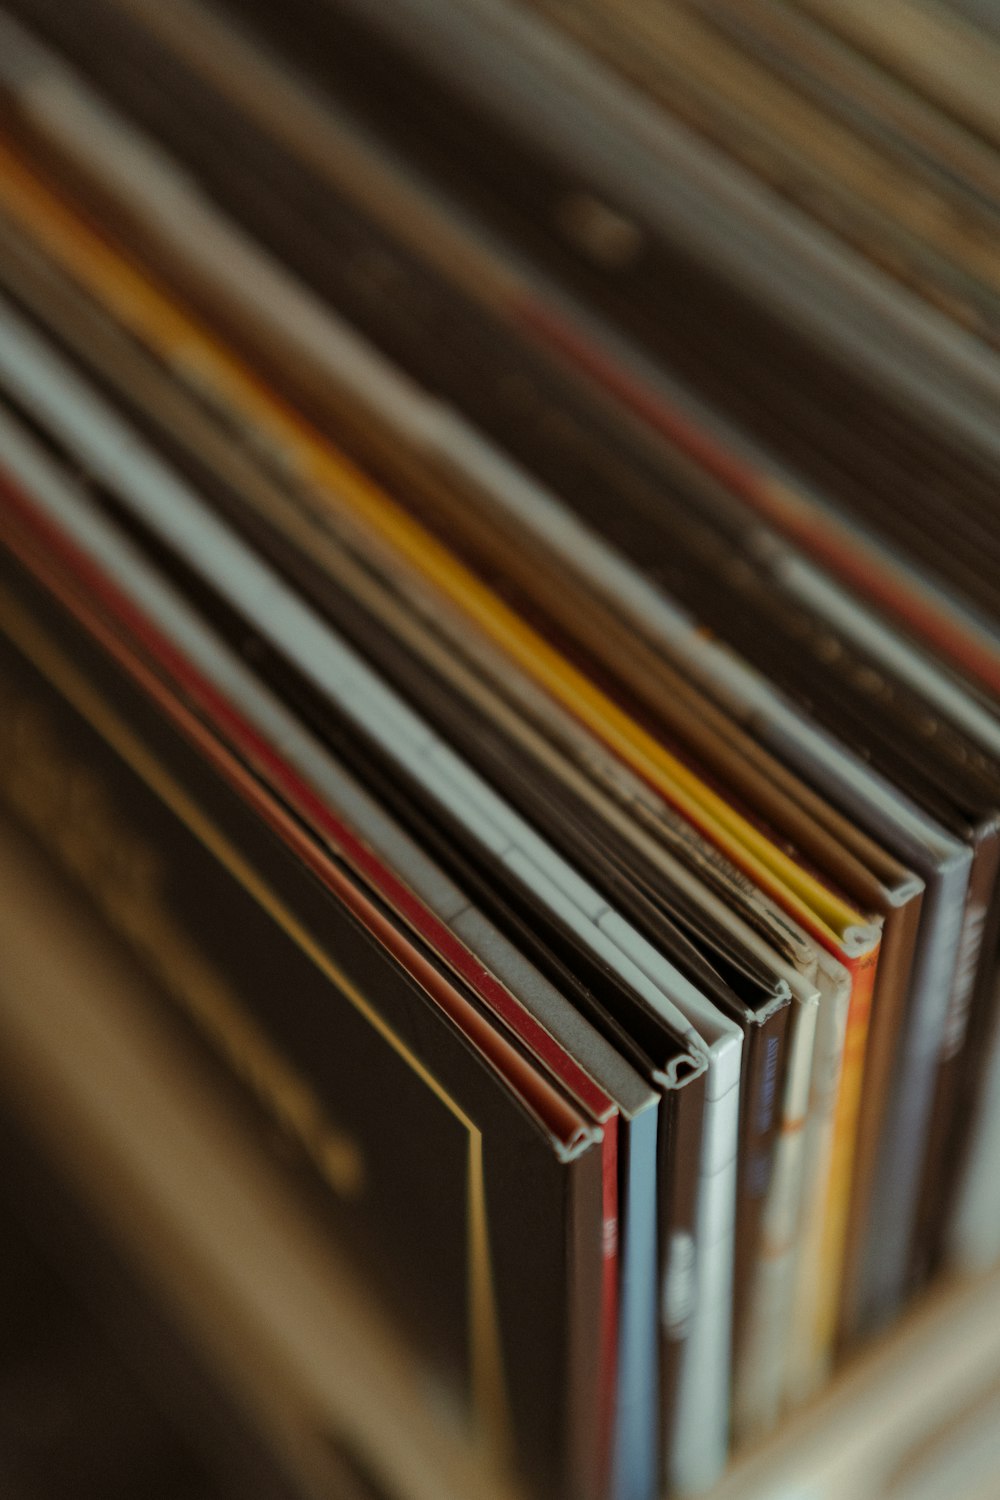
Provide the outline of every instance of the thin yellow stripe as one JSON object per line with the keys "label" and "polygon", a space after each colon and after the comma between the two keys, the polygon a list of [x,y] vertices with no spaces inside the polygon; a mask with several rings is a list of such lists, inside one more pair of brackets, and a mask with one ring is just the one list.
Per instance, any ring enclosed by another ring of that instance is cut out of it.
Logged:
{"label": "thin yellow stripe", "polygon": [[13,642],[187,827],[375,1029],[468,1132],[466,1200],[467,1204],[468,1325],[470,1332],[473,1399],[478,1425],[499,1460],[509,1453],[509,1425],[502,1368],[498,1316],[489,1245],[481,1131],[281,901],[236,850],[13,597],[0,586],[0,625]]}
{"label": "thin yellow stripe", "polygon": [[511,1459],[509,1418],[507,1414],[489,1238],[481,1132],[474,1130],[469,1133],[468,1196],[469,1231],[468,1250],[471,1268],[476,1267],[476,1275],[470,1274],[470,1320],[472,1351],[472,1380],[476,1410],[489,1426],[490,1443],[500,1465],[507,1465]]}

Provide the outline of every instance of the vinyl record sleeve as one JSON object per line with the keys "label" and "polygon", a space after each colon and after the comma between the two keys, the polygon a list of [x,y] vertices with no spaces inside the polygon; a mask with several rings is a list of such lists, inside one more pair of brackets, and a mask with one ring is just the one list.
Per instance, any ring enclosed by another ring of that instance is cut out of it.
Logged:
{"label": "vinyl record sleeve", "polygon": [[[750,1268],[756,1260],[760,1218],[769,1183],[771,1155],[776,1148],[787,1017],[781,1015],[783,981],[758,953],[746,948],[737,929],[727,944],[720,945],[717,916],[697,915],[698,887],[686,894],[660,861],[662,881],[673,881],[673,899],[664,884],[652,906],[647,898],[639,909],[620,873],[602,877],[607,890],[616,894],[618,904],[661,947],[745,1029],[747,1054],[741,1111],[741,1206],[738,1217],[737,1251],[742,1260],[737,1269],[738,1302],[749,1294]],[[141,401],[161,434],[169,428],[169,413],[174,412],[174,431],[178,438],[185,427],[184,398],[128,357],[132,350],[118,351],[123,368],[114,376],[133,405]],[[546,792],[528,763],[520,781],[536,822],[558,844],[579,828],[582,834],[588,819],[586,786],[579,805],[567,804],[560,813],[558,789]],[[494,700],[449,716],[451,738],[473,760],[483,764],[483,755],[504,712]],[[245,467],[235,470],[221,436],[215,440],[216,464],[233,485],[233,500],[224,508],[237,525],[243,509],[255,490],[265,492],[257,506],[272,512],[280,509],[280,496],[268,493],[262,478]],[[689,913],[681,925],[696,939],[711,963],[714,952],[731,970],[731,979],[747,999],[738,999],[728,984],[722,983],[674,924],[671,903],[680,901]],[[306,564],[289,558],[285,571],[298,576],[305,592],[322,608],[328,592],[322,572],[312,577]],[[427,711],[436,692],[430,678],[419,688],[416,664],[404,660],[398,679]],[[115,347],[98,325],[80,331],[76,347],[97,369],[102,346]],[[589,838],[569,840],[585,864],[597,872],[605,865],[599,825]],[[499,739],[492,764],[497,782],[512,791],[514,768],[511,745]],[[48,318],[60,323],[67,340],[75,337],[59,312],[65,301],[50,283],[40,304]],[[199,429],[206,443],[205,422],[187,410],[185,441],[194,442]],[[393,640],[384,638],[381,650],[376,643],[370,649],[384,667],[394,654]],[[543,745],[538,769],[541,773],[552,759]],[[634,859],[618,865],[635,881]],[[341,570],[337,576],[343,590],[350,590],[350,578]],[[317,559],[325,554],[309,543],[307,556]],[[393,622],[402,633],[408,628],[405,619]],[[488,716],[477,723],[476,712]],[[619,829],[629,826],[619,817]],[[545,774],[558,774],[558,766]],[[198,458],[209,461],[203,450]]]}
{"label": "vinyl record sleeve", "polygon": [[[169,896],[116,884],[91,889],[176,999],[185,990],[200,1024],[223,1028],[233,1020],[229,986],[252,998],[256,1024],[266,1038],[280,1018],[281,1048],[301,1081],[329,1186],[340,1195],[336,1217],[404,1317],[412,1320],[446,1367],[466,1365],[467,1395],[487,1425],[501,1415],[500,1357],[508,1369],[517,1340],[502,1328],[530,1287],[563,1328],[530,1354],[525,1370],[538,1370],[547,1358],[585,1355],[571,1324],[600,1286],[600,1153],[565,1115],[563,1144],[512,1105],[508,1085],[473,1061],[475,1054],[426,1003],[394,1013],[398,970],[366,956],[379,951],[352,918],[344,929],[327,892],[215,783],[199,817],[198,781],[212,780],[204,764],[181,748],[128,688],[22,577],[4,567],[5,685],[19,707],[4,722],[35,724],[32,758],[49,748],[48,780],[30,774],[13,746],[6,789],[17,814],[68,861],[89,854],[70,840],[83,834],[72,817],[57,829],[44,796],[68,796],[70,784],[100,786],[125,850],[146,851]],[[536,1389],[517,1414],[522,1465],[536,1466],[540,1485],[594,1483],[593,1436],[571,1433],[553,1454],[550,1434],[562,1424],[552,1411],[532,1442],[524,1432],[525,1413],[545,1397]],[[522,1206],[529,1180],[537,1184],[539,1228],[530,1243],[504,1229],[502,1160],[513,1152],[515,1195]],[[252,1026],[231,1043],[245,1066],[269,1071],[267,1042],[245,1042]],[[381,1067],[393,1074],[394,1108],[386,1112],[368,1086]],[[358,1034],[336,1046],[316,1041],[340,1011],[337,1026]],[[396,1129],[399,1110],[430,1117],[420,1133]],[[380,1179],[381,1213],[392,1217],[395,1238],[379,1232],[373,1194]],[[452,1090],[457,1084],[490,1129],[488,1138]],[[573,1236],[576,1289],[566,1282],[566,1236]],[[336,961],[325,954],[315,932],[337,933]],[[347,1058],[355,1084],[332,1078]],[[166,900],[175,914],[153,913],[143,905]],[[379,1010],[364,997],[377,973]],[[428,1134],[440,1139],[437,1158],[428,1158]],[[455,1163],[452,1187],[441,1170],[448,1159]],[[280,960],[272,948],[274,930],[282,934]],[[597,1371],[594,1329],[588,1367]],[[418,1186],[429,1168],[437,1188]],[[278,1085],[266,1076],[255,1081],[265,1091]],[[339,1129],[324,1118],[335,1104]],[[488,1399],[476,1384],[494,1382]],[[540,1308],[529,1314],[539,1333]],[[242,934],[235,948],[225,930]],[[197,836],[183,819],[197,819]]]}
{"label": "vinyl record sleeve", "polygon": [[810,703],[811,713],[839,733],[939,823],[973,850],[960,951],[945,1024],[933,1116],[928,1132],[928,1159],[924,1169],[924,1191],[913,1248],[913,1278],[921,1282],[936,1258],[937,1231],[949,1218],[945,1208],[952,1161],[963,1133],[961,1101],[975,1091],[969,1061],[981,1051],[982,1028],[993,1010],[994,966],[997,947],[1000,783],[996,764],[956,722],[867,653],[843,650],[837,659],[838,672],[819,677],[808,671],[808,656],[797,677],[785,655],[758,655],[776,681],[784,681]]}
{"label": "vinyl record sleeve", "polygon": [[[215,731],[222,734],[299,815],[394,909],[481,998],[481,1004],[511,1024],[512,990],[524,1012],[514,1029],[521,1048],[562,1078],[562,1087],[586,1106],[607,1134],[616,1124],[608,1112],[613,1098],[617,1106],[618,1208],[605,1196],[605,1278],[618,1276],[614,1296],[604,1295],[605,1319],[620,1309],[617,1372],[602,1354],[608,1400],[617,1412],[613,1434],[618,1492],[639,1495],[655,1489],[656,1381],[653,1310],[656,1303],[656,1152],[658,1095],[636,1073],[427,858],[348,775],[338,768],[261,688],[237,659],[230,659],[191,621],[185,622],[178,604],[169,641],[144,627],[142,637],[161,675],[173,669],[175,685],[201,707]],[[236,684],[282,751],[277,756],[185,662],[178,647],[196,636],[221,681]],[[24,534],[16,544],[14,521],[8,516],[7,537],[52,583],[60,539],[50,537],[43,551]],[[98,594],[75,605],[79,619],[116,597],[106,582]],[[288,768],[288,756],[311,771],[311,784],[322,791],[322,800]],[[138,630],[140,615],[121,604],[120,628]],[[403,869],[407,885],[373,861],[374,854]],[[364,834],[365,844],[345,826],[344,817]],[[562,1061],[553,1054],[553,1041],[567,1051]],[[89,582],[96,591],[100,576],[91,568]],[[529,1023],[533,1016],[546,1028],[541,1035]],[[605,1152],[605,1176],[615,1163]],[[148,583],[141,593],[147,601],[154,591]],[[425,890],[432,908],[419,907]],[[612,1320],[606,1337],[616,1337]],[[497,994],[498,978],[506,993]]]}
{"label": "vinyl record sleeve", "polygon": [[[720,1165],[727,1159],[717,1157],[719,1146],[726,1138],[729,1126],[723,1126],[723,1119],[731,1116],[735,1128],[735,1113],[726,1101],[727,1092],[735,1103],[735,1082],[724,1083],[727,1067],[732,1073],[732,1064],[725,1061],[726,1057],[732,1053],[731,1043],[723,1033],[712,1044],[718,1054],[715,1077],[713,1105],[713,1116],[717,1122],[716,1127],[706,1138],[706,1144],[710,1143],[712,1156],[706,1159],[707,1166],[717,1159]],[[682,1399],[691,1400],[693,1391],[701,1393],[712,1387],[721,1395],[724,1388],[724,1381],[721,1387],[719,1378],[726,1368],[725,1360],[720,1362],[718,1346],[713,1346],[713,1353],[709,1355],[703,1339],[692,1347],[700,1351],[697,1363],[691,1363],[691,1373],[681,1377],[680,1388]],[[715,1184],[710,1176],[705,1179],[704,1190],[699,1189],[699,1194],[703,1199],[707,1193],[706,1207],[715,1201],[717,1213],[728,1192],[721,1177]],[[698,1426],[689,1422],[684,1427],[683,1442],[697,1446],[703,1442],[702,1432],[713,1433],[712,1424]],[[725,1319],[719,1322],[719,1316],[725,1309],[725,1298],[718,1302],[708,1301],[706,1305],[706,1313],[710,1315],[710,1320],[722,1331],[725,1327]],[[631,970],[635,975],[634,982],[651,997],[653,993],[646,977],[632,963]],[[673,1134],[665,1135],[663,1149],[668,1159],[675,1140],[681,1140],[675,1129]],[[682,1021],[678,1012],[677,1016],[681,1033],[693,1035],[688,1022]],[[717,1240],[713,1236],[712,1243],[718,1247],[713,1253],[717,1258],[726,1241],[724,1237]],[[654,1013],[673,1013],[668,1005],[663,1011],[663,1002],[656,1000]],[[684,1175],[668,1171],[665,1179],[671,1182],[678,1176],[678,1186]],[[702,1239],[709,1231],[711,1220],[705,1220],[706,1227],[700,1231]],[[604,949],[609,956],[615,951],[613,946],[605,942]],[[712,1273],[717,1277],[725,1274],[721,1266]],[[700,1042],[695,1039],[696,1052],[702,1055]],[[658,959],[653,966],[663,968]],[[738,1033],[734,1033],[733,1040],[738,1040]],[[561,902],[565,905],[565,897],[560,897]],[[719,1199],[720,1189],[724,1198]]]}
{"label": "vinyl record sleeve", "polygon": [[[596,346],[588,349],[588,334],[574,334],[562,313],[555,317],[522,295],[519,318],[524,327],[531,322],[565,351],[580,370],[586,369],[655,426],[660,426],[752,506],[819,549],[831,564],[904,615],[913,626],[985,679],[1000,682],[995,666],[996,650],[983,626],[933,584],[902,568],[870,534],[863,537],[855,520],[847,529],[814,493],[789,488],[789,476],[774,468],[773,462],[751,453],[732,430],[723,435],[723,448],[706,409],[696,412],[686,400],[663,390],[660,375],[649,368],[615,368],[623,351],[600,354]],[[51,57],[40,62],[34,54],[26,69],[13,70],[19,86],[19,104],[64,152],[68,146],[78,159],[84,139],[95,145],[93,110],[85,130],[79,117],[80,97],[70,98],[65,75],[55,84]],[[189,26],[205,28],[208,20],[192,9]],[[855,566],[860,548],[868,562],[862,569]]]}
{"label": "vinyl record sleeve", "polygon": [[[987,878],[982,871],[985,871],[985,864],[982,864],[981,874],[982,878],[981,880],[975,870],[973,870],[972,879],[970,879],[970,889],[972,889],[977,880],[981,886],[985,887],[984,883]],[[899,843],[895,843],[894,846],[900,854],[900,858],[906,858],[907,854],[907,850]],[[886,843],[891,843],[891,835],[879,828],[879,837],[885,837]],[[966,912],[969,912],[975,902],[970,900],[969,895],[966,896]],[[844,882],[844,889],[853,896],[853,889],[849,882]],[[875,901],[866,909],[875,910],[879,909],[879,903]],[[908,906],[910,916],[916,910],[916,906]],[[885,938],[883,938],[883,953],[885,953]],[[957,959],[957,966],[962,961]],[[927,875],[929,881],[931,878],[930,874]],[[838,877],[838,883],[840,883],[840,877]],[[960,948],[961,946],[961,938],[960,940]],[[972,894],[975,895],[975,890]]]}
{"label": "vinyl record sleeve", "polygon": [[[648,1107],[651,1098],[648,1088],[640,1092],[640,1116],[625,1133],[625,1168],[632,1197],[623,1218],[622,1315],[630,1321],[631,1340],[646,1345],[655,1328],[655,1264],[647,1264],[652,1243],[641,1227],[648,1222],[654,1190],[644,1173],[654,1170],[664,1189],[659,1194],[658,1219],[667,1242],[689,1240],[691,1231],[684,1228],[695,1208],[700,1125],[698,1077],[705,1061],[692,1060],[675,1047],[676,1057],[661,1064],[667,1073],[653,1069],[661,1088],[668,1089],[669,1119],[661,1133],[660,1166],[656,1167],[655,1112]],[[650,1439],[648,1402],[656,1391],[656,1380],[647,1367],[642,1378],[633,1370],[628,1386],[620,1390],[619,1411],[622,1420],[616,1445],[617,1484],[624,1493],[647,1493],[651,1482],[649,1459],[642,1460],[643,1447]],[[683,1288],[682,1268],[678,1268],[676,1293],[668,1281],[662,1290],[678,1323],[671,1340],[683,1334],[687,1293]],[[494,963],[500,958],[509,967],[510,957],[504,958],[498,935],[488,938],[471,910],[461,913],[461,928],[470,930],[480,944],[487,940]],[[592,1055],[596,1043],[598,1065],[602,1059],[599,1039],[587,1040],[586,1022],[576,1020],[574,1041]],[[33,550],[40,571],[52,568],[58,540],[50,537],[47,554]],[[550,1008],[545,1020],[557,1032],[567,1023],[557,1010],[554,1018]],[[285,726],[280,737],[286,751],[295,737]],[[176,661],[176,652],[168,646],[162,648],[168,663]],[[667,1362],[666,1381],[677,1379],[671,1372],[676,1359]],[[607,1265],[607,1219],[603,1238]],[[264,765],[273,772],[273,757],[267,757]],[[282,783],[283,799],[289,799],[289,787]],[[634,1083],[631,1087],[633,1113],[636,1107]],[[624,1358],[618,1374],[627,1375]],[[436,896],[442,897],[438,879]],[[522,980],[526,966],[519,965]],[[8,528],[13,540],[13,522]],[[222,720],[232,730],[228,717]],[[611,1243],[617,1247],[617,1233]]]}
{"label": "vinyl record sleeve", "polygon": [[[687,793],[684,793],[684,795],[687,795]],[[679,793],[678,794],[679,796]]]}
{"label": "vinyl record sleeve", "polygon": [[[733,592],[742,595],[742,607],[728,626],[731,638],[749,615],[761,623],[748,637],[750,657],[769,679],[953,837],[969,846],[971,861],[959,950],[941,1035],[937,1083],[930,1121],[922,1198],[915,1227],[910,1275],[918,1285],[935,1259],[938,1227],[947,1221],[948,1182],[963,1127],[962,1095],[975,1091],[968,1072],[969,1058],[980,1051],[978,1035],[993,1006],[993,971],[998,921],[998,851],[1000,786],[995,755],[984,750],[982,741],[995,742],[995,734],[980,732],[974,703],[962,701],[960,689],[937,691],[932,667],[922,675],[932,690],[929,698],[915,681],[896,675],[890,659],[870,653],[856,629],[846,641],[832,631],[829,620],[812,612],[805,600],[790,601],[744,566]],[[707,582],[700,595],[704,609],[711,614],[712,586]],[[718,610],[711,623],[723,629]],[[715,579],[716,595],[727,575]]]}
{"label": "vinyl record sleeve", "polygon": [[[30,63],[19,71],[15,68],[15,77],[19,80],[20,96],[20,105],[27,112],[21,119],[22,126],[26,117],[33,122],[33,129],[41,127],[51,135],[54,130],[53,140],[61,145],[60,149],[65,150],[68,145],[75,157],[79,159],[83,140],[88,141],[87,152],[93,153],[102,129],[106,129],[106,122],[95,116],[91,108],[89,116],[84,108],[84,115],[87,119],[87,126],[83,126],[83,118],[78,119],[76,127],[71,124],[73,114],[79,114],[81,103],[77,86],[72,87],[73,101],[66,86],[69,78],[60,77],[57,87],[52,86],[55,81],[51,76],[52,70],[51,64],[34,59],[34,64]],[[780,512],[784,503],[778,490],[765,484],[760,495],[752,484],[747,496],[754,505],[763,500],[766,505],[776,505]],[[727,484],[736,483],[738,489],[743,488],[743,481],[738,479],[737,472],[739,466],[725,461],[719,472]],[[463,252],[455,250],[454,245],[448,244],[444,261],[451,271],[463,261]],[[951,642],[953,647],[957,647],[958,643],[954,628],[958,622],[952,617],[950,624],[943,624],[946,639]],[[369,152],[364,169],[360,174],[363,179],[371,176],[376,160]],[[397,222],[407,223],[414,218],[415,201],[411,199],[402,220]],[[929,600],[925,599],[920,606],[921,613],[920,617],[926,626],[930,624],[928,609]],[[708,450],[696,443],[695,450],[699,462],[708,461]],[[278,74],[270,78],[271,85],[278,87],[280,95],[282,76]],[[42,76],[37,87],[32,75],[36,67],[40,69]],[[478,265],[475,280],[483,282],[482,266]],[[788,522],[795,519],[785,506],[784,520]],[[509,288],[504,292],[502,300],[509,301],[512,294]],[[315,109],[310,120],[315,131],[317,123]],[[281,98],[295,100],[294,94],[289,95],[287,88]],[[295,115],[295,110],[290,105],[285,114],[290,117]],[[220,296],[220,289],[216,286],[214,294],[217,300]],[[341,156],[342,141],[338,146],[337,157]],[[411,296],[410,300],[411,312],[416,305]],[[106,158],[108,142],[106,140],[103,149]],[[254,97],[259,101],[263,96],[258,92]],[[26,76],[28,83],[24,84],[21,74]],[[245,64],[247,60],[245,52],[241,55]],[[125,163],[120,160],[118,164],[119,170]],[[225,45],[220,43],[222,52],[226,51]],[[301,128],[296,139],[301,141]],[[685,428],[683,419],[680,423],[680,429]],[[95,125],[100,127],[95,137]],[[897,604],[902,602],[893,594]],[[397,258],[397,277],[399,272],[398,256]],[[879,577],[885,571],[883,565]],[[202,17],[202,24],[208,24]],[[15,46],[14,55],[19,51]],[[909,586],[912,591],[913,579]],[[271,125],[274,126],[274,121],[271,117]],[[331,160],[328,153],[326,160]],[[232,76],[227,72],[227,78]],[[710,466],[715,463],[712,459]],[[117,187],[121,187],[120,180]]]}
{"label": "vinyl record sleeve", "polygon": [[[718,1205],[718,1191],[710,1178],[700,1187],[697,1166],[700,1150],[701,1091],[698,1078],[705,1065],[703,1054],[691,1060],[668,1036],[666,1057],[661,1043],[653,1073],[661,1091],[666,1089],[664,1122],[660,1132],[656,1178],[660,1184],[658,1221],[665,1251],[689,1241],[697,1233],[693,1215],[705,1213],[699,1205],[705,1194]],[[683,1354],[691,1310],[690,1272],[686,1256],[676,1268],[668,1258],[663,1278],[665,1348],[663,1358],[662,1399],[671,1421],[679,1377],[676,1367]],[[646,1299],[644,1310],[639,1290],[634,1288],[629,1300],[633,1337],[655,1329],[655,1297]],[[622,1482],[631,1494],[644,1482],[635,1447],[621,1454]],[[725,1159],[718,1160],[718,1148],[727,1135],[720,1133],[722,1100],[715,1108],[716,1130],[712,1137],[712,1159],[718,1171],[725,1170]],[[650,1201],[650,1185],[641,1182],[633,1207],[642,1222],[641,1205]],[[649,1379],[639,1392],[644,1405],[657,1385]],[[622,1228],[626,1255],[632,1249],[627,1216]],[[657,1031],[656,1015],[649,1015],[646,1028],[647,1040],[650,1023]],[[709,1275],[707,1259],[704,1268],[697,1262],[699,1274]],[[724,1234],[713,1254],[728,1245]],[[609,995],[608,977],[601,986],[605,998]],[[654,1290],[647,1275],[644,1285],[647,1294]],[[648,1442],[648,1427],[640,1436]]]}
{"label": "vinyl record sleeve", "polygon": [[[756,1102],[760,1088],[764,1087],[769,1100],[773,1101],[777,1095],[773,1081],[781,1076],[783,1069],[775,1049],[781,1046],[781,1032],[774,1032],[773,1025],[770,1030],[775,1033],[766,1041],[761,1033],[758,1041],[761,1048],[758,1062],[753,1063],[750,1076],[758,1075],[761,1083],[749,1085],[744,1094],[744,1118],[755,1119],[759,1117],[759,1106]],[[773,1128],[767,1121],[775,1119],[773,1102],[768,1103],[768,1112],[761,1123],[765,1138],[773,1133]],[[759,1205],[753,1212],[758,1213],[762,1200],[763,1183],[749,1193],[748,1202],[752,1208],[754,1204]],[[758,1030],[755,1024],[752,1035],[757,1038]],[[746,1238],[742,1233],[740,1239],[741,1244]],[[747,1253],[752,1256],[753,1252],[748,1246]],[[752,1155],[749,1160],[752,1167],[754,1159]]]}

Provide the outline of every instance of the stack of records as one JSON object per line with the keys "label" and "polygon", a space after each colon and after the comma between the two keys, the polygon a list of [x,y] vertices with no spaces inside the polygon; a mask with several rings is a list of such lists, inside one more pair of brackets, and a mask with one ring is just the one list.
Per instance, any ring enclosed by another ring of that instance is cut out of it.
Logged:
{"label": "stack of records", "polygon": [[634,1500],[710,1489],[736,1447],[764,1436],[939,1272],[1000,1259],[1000,1007],[1000,618],[999,614],[1000,22],[984,0],[282,0],[2,0],[0,45],[0,802],[148,970],[168,1013],[236,1084],[426,1368],[428,1421],[453,1426],[537,1500]]}

